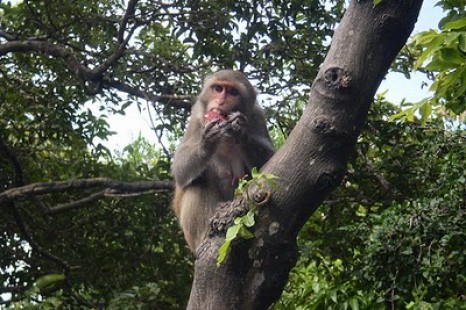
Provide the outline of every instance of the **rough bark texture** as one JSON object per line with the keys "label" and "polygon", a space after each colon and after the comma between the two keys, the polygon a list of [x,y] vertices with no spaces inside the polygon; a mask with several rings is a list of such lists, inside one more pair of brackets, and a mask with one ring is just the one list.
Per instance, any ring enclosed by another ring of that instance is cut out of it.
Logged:
{"label": "rough bark texture", "polygon": [[287,280],[289,272],[296,262],[297,256],[296,236],[301,227],[328,194],[340,184],[349,156],[352,151],[376,91],[391,63],[410,35],[418,15],[423,0],[385,0],[375,8],[372,1],[352,1],[335,33],[330,50],[312,86],[308,107],[283,147],[275,154],[262,170],[279,177],[279,189],[271,193],[267,204],[261,207],[255,227],[255,239],[234,242],[225,262],[220,267],[216,267],[218,248],[223,242],[222,235],[214,235],[206,239],[197,255],[194,279],[188,309],[266,309],[279,297]]}

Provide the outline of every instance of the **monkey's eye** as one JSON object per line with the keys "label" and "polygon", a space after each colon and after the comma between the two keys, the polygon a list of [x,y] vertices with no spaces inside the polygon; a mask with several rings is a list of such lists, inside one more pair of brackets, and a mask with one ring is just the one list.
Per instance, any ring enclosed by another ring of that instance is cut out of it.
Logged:
{"label": "monkey's eye", "polygon": [[235,88],[231,88],[228,90],[228,94],[232,96],[237,96],[239,95],[239,91]]}
{"label": "monkey's eye", "polygon": [[213,91],[216,92],[220,93],[223,92],[224,89],[222,85],[221,85],[215,84],[217,85],[213,85],[212,88]]}

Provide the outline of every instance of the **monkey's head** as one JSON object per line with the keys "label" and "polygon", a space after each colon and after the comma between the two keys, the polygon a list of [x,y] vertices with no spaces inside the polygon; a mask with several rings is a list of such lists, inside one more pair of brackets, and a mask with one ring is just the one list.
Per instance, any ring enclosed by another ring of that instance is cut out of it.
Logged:
{"label": "monkey's head", "polygon": [[212,112],[224,117],[236,111],[238,111],[247,115],[252,110],[256,100],[256,91],[244,74],[238,71],[227,70],[223,70],[205,77],[204,84],[199,99],[203,104],[205,112]]}

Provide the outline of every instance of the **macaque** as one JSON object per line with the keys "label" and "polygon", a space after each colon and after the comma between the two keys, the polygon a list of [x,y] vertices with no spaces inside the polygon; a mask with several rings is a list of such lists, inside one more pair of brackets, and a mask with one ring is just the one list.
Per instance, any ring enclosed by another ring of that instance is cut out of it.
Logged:
{"label": "macaque", "polygon": [[210,220],[218,204],[233,199],[234,191],[238,184],[239,180],[250,173],[252,167],[261,167],[274,154],[274,147],[266,127],[266,121],[262,110],[256,101],[256,91],[244,74],[238,71],[224,70],[207,76],[200,94],[191,111],[191,118],[183,138],[175,153],[172,171],[176,185],[173,206],[188,245],[194,254],[208,230]]}

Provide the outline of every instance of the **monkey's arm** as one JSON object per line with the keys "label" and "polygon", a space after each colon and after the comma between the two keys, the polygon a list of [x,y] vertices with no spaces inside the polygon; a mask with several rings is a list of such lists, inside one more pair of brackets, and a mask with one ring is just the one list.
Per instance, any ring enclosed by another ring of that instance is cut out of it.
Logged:
{"label": "monkey's arm", "polygon": [[220,141],[229,135],[230,128],[229,124],[218,119],[206,124],[205,127],[200,119],[193,119],[189,124],[182,142],[175,153],[172,171],[177,185],[184,188],[202,176],[205,170],[209,168],[209,163],[212,156],[215,152],[216,148]]}
{"label": "monkey's arm", "polygon": [[207,167],[207,163],[212,153],[205,145],[202,130],[199,126],[188,126],[188,128],[185,137],[175,153],[172,168],[172,172],[176,182],[180,187],[184,188],[200,177],[201,177]]}
{"label": "monkey's arm", "polygon": [[264,115],[261,109],[257,107],[253,111],[250,118],[249,122],[249,126],[247,134],[245,150],[252,166],[260,168],[272,157],[275,152],[275,149],[271,138],[267,129]]}
{"label": "monkey's arm", "polygon": [[275,149],[271,140],[267,132],[267,136],[253,135],[248,136],[246,151],[251,164],[254,167],[260,168],[275,154]]}

